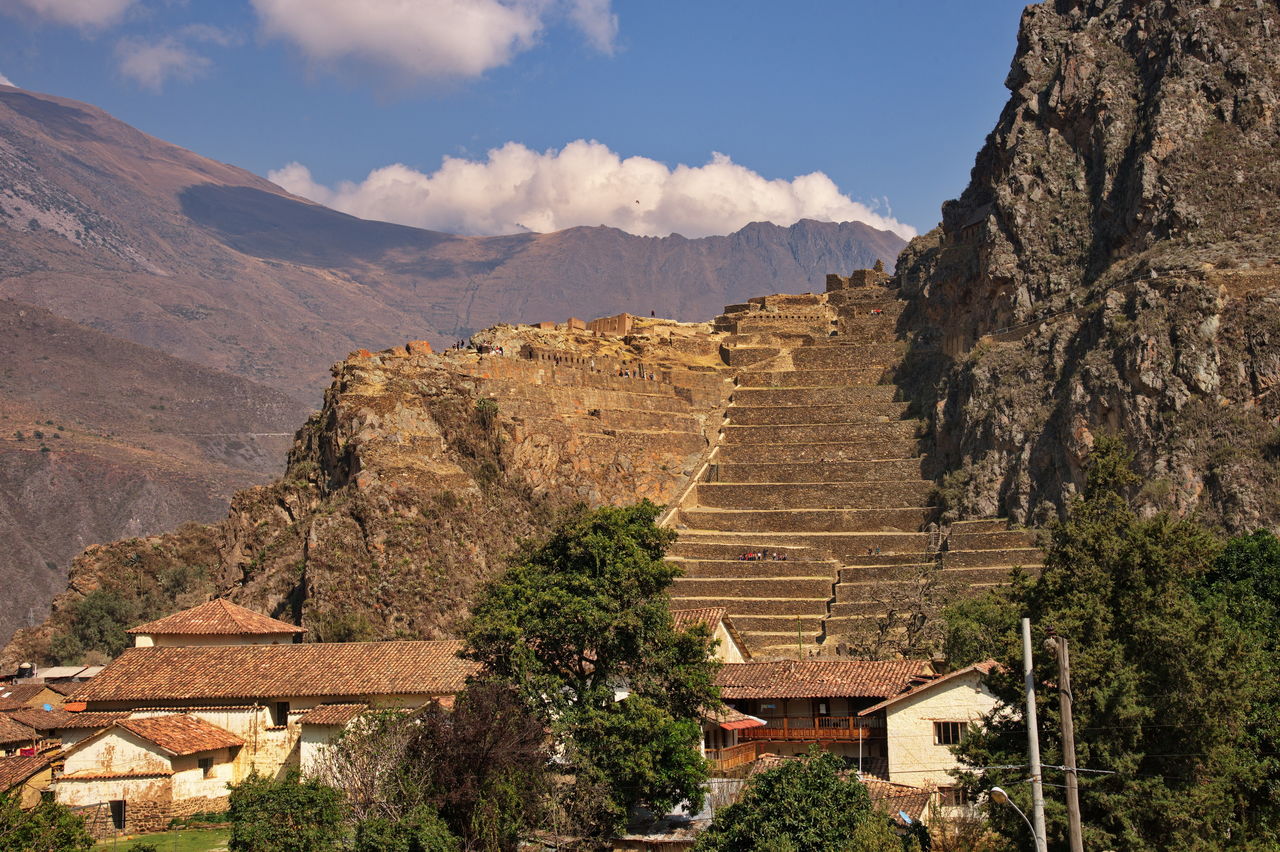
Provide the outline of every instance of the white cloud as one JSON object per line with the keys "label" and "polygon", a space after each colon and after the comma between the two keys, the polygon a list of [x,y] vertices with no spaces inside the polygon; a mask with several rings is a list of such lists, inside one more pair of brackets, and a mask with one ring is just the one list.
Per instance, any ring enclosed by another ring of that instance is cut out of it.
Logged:
{"label": "white cloud", "polygon": [[31,12],[47,20],[57,23],[90,29],[107,27],[118,22],[135,0],[0,0],[0,9],[7,11],[24,11]]}
{"label": "white cloud", "polygon": [[321,61],[352,60],[423,78],[475,76],[508,63],[515,55],[533,46],[550,18],[563,10],[596,49],[611,53],[618,22],[610,10],[610,0],[361,0],[252,0],[266,34],[291,41],[311,59]]}
{"label": "white cloud", "polygon": [[591,45],[603,53],[611,55],[614,51],[615,43],[619,28],[618,17],[612,12],[610,0],[572,0],[568,14],[569,18],[581,31]]}
{"label": "white cloud", "polygon": [[206,72],[211,65],[210,59],[194,52],[176,37],[168,36],[152,44],[137,38],[121,39],[116,46],[116,55],[120,72],[143,87],[156,92],[160,91],[169,79],[190,80]]}
{"label": "white cloud", "polygon": [[17,87],[15,83],[14,83],[8,78],[4,74],[0,73],[0,85],[15,87]]}
{"label": "white cloud", "polygon": [[732,233],[754,220],[789,225],[803,218],[831,221],[858,221],[911,238],[916,230],[847,197],[825,173],[817,172],[787,180],[769,180],[717,153],[706,165],[669,167],[644,156],[624,159],[599,142],[578,140],[557,151],[536,152],[514,141],[490,151],[483,162],[445,156],[440,168],[428,175],[398,163],[374,170],[361,183],[344,182],[331,189],[314,181],[308,168],[295,162],[269,174],[270,179],[291,192],[360,217],[458,233],[491,235],[523,231],[549,232],[580,225],[610,225],[634,234],[660,236],[676,232],[689,237]]}

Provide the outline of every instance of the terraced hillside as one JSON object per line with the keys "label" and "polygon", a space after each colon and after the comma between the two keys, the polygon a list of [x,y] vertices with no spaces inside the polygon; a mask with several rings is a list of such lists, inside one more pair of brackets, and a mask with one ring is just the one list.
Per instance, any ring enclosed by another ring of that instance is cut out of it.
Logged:
{"label": "terraced hillside", "polygon": [[681,534],[670,555],[686,571],[673,592],[680,607],[724,606],[756,657],[842,653],[887,655],[921,646],[932,623],[927,617],[945,598],[1006,580],[1014,565],[1034,567],[1041,559],[1030,535],[996,519],[940,525],[932,499],[934,484],[922,476],[921,425],[887,380],[905,352],[894,328],[904,305],[883,275],[866,269],[850,279],[829,275],[827,293],[767,296],[729,307],[716,321],[716,330],[727,333],[721,352],[736,372],[735,386],[719,439],[699,476],[667,519]]}

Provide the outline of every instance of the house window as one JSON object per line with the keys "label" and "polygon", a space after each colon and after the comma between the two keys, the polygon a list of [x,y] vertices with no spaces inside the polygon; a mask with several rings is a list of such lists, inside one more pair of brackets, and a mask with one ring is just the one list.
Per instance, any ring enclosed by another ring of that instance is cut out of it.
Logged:
{"label": "house window", "polygon": [[198,765],[205,779],[211,777],[213,766],[213,758],[198,758]]}
{"label": "house window", "polygon": [[125,800],[112,800],[108,802],[113,828],[118,831],[125,831],[126,809],[126,804]]}
{"label": "house window", "polygon": [[960,743],[965,737],[968,727],[968,723],[959,721],[945,721],[941,722],[934,722],[934,733],[935,745],[954,745]]}
{"label": "house window", "polygon": [[287,725],[290,706],[289,702],[285,701],[278,701],[273,704],[272,711],[272,724],[278,727]]}
{"label": "house window", "polygon": [[940,787],[939,792],[940,804],[944,807],[962,807],[968,805],[968,798],[964,789],[959,787]]}

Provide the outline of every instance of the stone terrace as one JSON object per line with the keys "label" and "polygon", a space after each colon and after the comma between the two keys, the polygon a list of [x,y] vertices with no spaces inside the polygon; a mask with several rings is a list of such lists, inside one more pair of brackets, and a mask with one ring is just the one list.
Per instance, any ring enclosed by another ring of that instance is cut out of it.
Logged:
{"label": "stone terrace", "polygon": [[[720,437],[702,474],[669,517],[681,534],[669,557],[685,569],[672,594],[678,607],[724,606],[755,657],[799,657],[834,652],[844,638],[874,633],[896,595],[904,599],[926,578],[941,576],[967,590],[1006,581],[1012,565],[1036,566],[1041,559],[1027,532],[1011,531],[1003,520],[960,522],[940,531],[931,502],[933,483],[923,478],[919,427],[888,381],[905,350],[894,329],[903,304],[881,275],[868,270],[851,280],[829,275],[827,293],[767,296],[727,308],[714,327],[726,334],[721,357],[736,370],[735,386]],[[747,552],[768,552],[768,559],[742,561]]]}

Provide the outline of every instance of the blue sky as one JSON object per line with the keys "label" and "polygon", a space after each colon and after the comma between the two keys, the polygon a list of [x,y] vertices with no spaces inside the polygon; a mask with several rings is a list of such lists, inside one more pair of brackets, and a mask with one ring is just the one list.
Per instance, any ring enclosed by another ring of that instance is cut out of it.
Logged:
{"label": "blue sky", "polygon": [[[640,233],[728,231],[750,218],[854,218],[859,205],[922,232],[937,223],[940,203],[963,189],[976,152],[1008,95],[1002,85],[1014,50],[1022,2],[648,2],[589,0],[474,0],[462,11],[450,0],[227,0],[213,4],[167,0],[98,0],[90,13],[79,0],[0,0],[0,73],[22,87],[92,102],[140,129],[203,154],[280,180],[289,189],[360,215],[458,231],[493,232],[607,222]],[[834,183],[791,181],[818,171]],[[707,169],[716,152],[733,163]],[[438,172],[445,156],[458,158],[448,173]]]}

